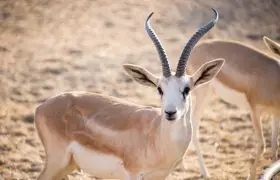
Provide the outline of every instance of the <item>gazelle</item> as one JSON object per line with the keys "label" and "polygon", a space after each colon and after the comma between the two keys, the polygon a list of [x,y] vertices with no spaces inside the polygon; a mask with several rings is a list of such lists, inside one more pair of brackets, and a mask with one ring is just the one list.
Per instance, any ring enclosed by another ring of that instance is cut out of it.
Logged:
{"label": "gazelle", "polygon": [[[222,57],[225,59],[225,63],[214,80],[209,83],[202,88],[197,88],[193,93],[193,111],[194,111],[192,119],[194,132],[193,137],[193,141],[199,160],[201,175],[209,178],[209,174],[205,165],[200,149],[198,137],[199,133],[198,131],[200,119],[203,114],[201,111],[197,111],[195,108],[204,109],[205,107],[213,97],[211,91],[213,90],[226,101],[235,104],[240,107],[248,108],[251,112],[251,118],[258,143],[256,156],[250,171],[250,175],[248,179],[255,179],[256,169],[257,164],[265,149],[264,139],[260,117],[262,110],[266,111],[270,113],[274,116],[272,126],[272,146],[273,160],[276,160],[277,156],[277,136],[279,132],[280,108],[280,63],[277,59],[249,46],[237,42],[217,40],[209,40],[199,44],[193,49],[188,62],[187,73],[193,73],[200,65],[218,57]],[[266,37],[263,38],[268,47],[276,53],[280,54],[280,45]],[[197,106],[195,105],[195,101],[197,101]]]}
{"label": "gazelle", "polygon": [[136,65],[128,64],[122,65],[127,73],[136,81],[141,84],[157,88],[158,92],[161,97],[161,108],[153,108],[135,104],[110,96],[86,92],[67,92],[51,98],[36,108],[35,115],[35,124],[46,153],[46,163],[43,171],[38,178],[42,180],[58,179],[64,177],[74,169],[78,168],[96,177],[132,180],[141,179],[164,179],[175,166],[180,163],[192,137],[192,127],[190,117],[191,108],[190,91],[214,78],[224,63],[223,59],[212,60],[202,65],[192,76],[185,73],[186,64],[191,50],[202,36],[208,32],[214,26],[218,19],[218,13],[214,9],[215,17],[196,32],[185,46],[178,64],[175,75],[170,69],[167,56],[158,38],[149,23],[152,13],[148,17],[146,21],[146,31],[156,47],[162,64],[163,77],[157,77],[144,68]]}

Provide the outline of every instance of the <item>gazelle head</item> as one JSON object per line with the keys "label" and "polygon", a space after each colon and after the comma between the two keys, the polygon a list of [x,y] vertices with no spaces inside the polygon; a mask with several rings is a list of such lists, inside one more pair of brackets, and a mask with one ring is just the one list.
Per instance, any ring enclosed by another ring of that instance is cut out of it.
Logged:
{"label": "gazelle head", "polygon": [[200,85],[208,82],[215,77],[224,63],[224,59],[216,59],[204,64],[192,75],[186,75],[186,64],[189,57],[192,49],[202,36],[205,34],[214,26],[218,19],[218,13],[214,8],[213,10],[215,15],[213,19],[198,30],[191,38],[186,45],[184,49],[178,62],[177,68],[175,73],[171,72],[167,56],[161,43],[153,29],[151,27],[149,21],[153,13],[150,14],[147,19],[145,24],[146,30],[150,38],[153,42],[158,52],[161,61],[162,67],[162,77],[157,77],[146,69],[142,67],[136,65],[128,64],[124,64],[123,67],[131,77],[139,83],[147,86],[151,86],[157,88],[158,93],[161,97],[161,101],[162,115],[166,120],[171,121],[182,118],[189,108],[189,94],[191,90]]}

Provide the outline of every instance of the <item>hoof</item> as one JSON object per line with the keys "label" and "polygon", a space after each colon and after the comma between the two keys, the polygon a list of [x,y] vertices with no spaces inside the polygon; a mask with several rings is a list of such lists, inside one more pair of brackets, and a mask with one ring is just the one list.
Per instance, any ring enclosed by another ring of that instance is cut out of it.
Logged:
{"label": "hoof", "polygon": [[200,178],[207,180],[212,178],[211,177],[209,173],[200,173]]}

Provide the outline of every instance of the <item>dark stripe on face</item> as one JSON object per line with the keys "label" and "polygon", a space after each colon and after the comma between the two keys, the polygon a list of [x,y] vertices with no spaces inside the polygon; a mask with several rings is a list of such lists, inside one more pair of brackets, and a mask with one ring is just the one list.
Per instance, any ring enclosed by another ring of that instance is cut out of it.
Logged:
{"label": "dark stripe on face", "polygon": [[187,95],[189,94],[190,88],[189,87],[185,87],[183,92],[182,92],[184,100],[185,100]]}

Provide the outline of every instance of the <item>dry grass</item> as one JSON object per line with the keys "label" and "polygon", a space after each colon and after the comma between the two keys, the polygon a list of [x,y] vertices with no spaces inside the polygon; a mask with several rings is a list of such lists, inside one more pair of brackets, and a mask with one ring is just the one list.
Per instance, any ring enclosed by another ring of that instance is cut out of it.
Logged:
{"label": "dry grass", "polygon": [[[45,155],[41,144],[38,139],[33,123],[33,112],[35,107],[47,98],[63,91],[76,90],[84,90],[104,93],[127,99],[139,103],[157,106],[159,100],[154,90],[145,88],[131,81],[124,73],[121,67],[121,63],[133,63],[141,65],[156,73],[160,73],[159,61],[155,49],[144,31],[144,20],[149,12],[154,11],[153,24],[168,52],[173,68],[188,36],[200,25],[208,20],[211,12],[208,7],[217,7],[220,13],[220,18],[217,27],[206,37],[239,40],[253,45],[259,48],[266,50],[261,37],[266,35],[276,40],[280,40],[280,29],[279,25],[280,9],[280,2],[276,0],[263,1],[211,0],[207,1],[199,0],[195,2],[174,0],[154,1],[122,1],[114,2],[106,0],[81,0],[77,1],[53,0],[45,1],[27,0],[23,1],[9,0],[2,0],[0,4],[0,63],[0,177],[4,179],[35,179],[41,170]],[[213,179],[243,179],[248,175],[249,164],[253,157],[255,141],[249,116],[247,111],[230,106],[217,98],[206,111],[200,128],[203,153],[208,167]],[[178,167],[169,179],[199,179],[199,168],[192,146],[186,155],[183,166]],[[264,121],[265,136],[269,140],[271,131],[269,127],[270,122]],[[73,173],[72,179],[78,178],[89,179],[89,176]],[[261,162],[259,169],[270,162],[268,155]],[[271,143],[267,142],[268,151]]]}

